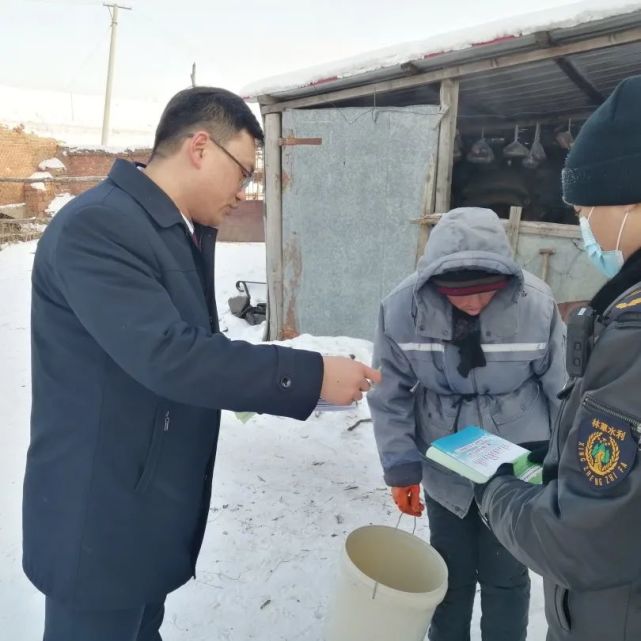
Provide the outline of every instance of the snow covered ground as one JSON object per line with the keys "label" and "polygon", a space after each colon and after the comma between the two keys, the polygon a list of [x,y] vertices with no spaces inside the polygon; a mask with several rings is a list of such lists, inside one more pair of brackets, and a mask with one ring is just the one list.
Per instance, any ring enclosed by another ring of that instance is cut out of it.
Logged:
{"label": "snow covered ground", "polygon": [[[231,413],[224,412],[209,521],[197,570],[198,578],[169,596],[162,632],[164,641],[250,641],[321,641],[327,602],[335,582],[335,571],[345,536],[355,528],[369,523],[396,525],[398,514],[383,483],[370,423],[347,429],[369,413],[364,402],[357,410],[311,417],[306,423],[276,417],[256,416],[243,425]],[[0,637],[13,641],[34,641],[42,636],[43,598],[30,584],[21,572],[21,488],[27,444],[30,401],[29,342],[30,273],[36,242],[5,247],[0,253],[0,390]],[[263,327],[252,327],[228,313],[227,298],[237,293],[234,286],[237,279],[264,280],[264,244],[219,244],[217,255],[217,287],[221,324],[228,336],[259,342]],[[357,339],[302,336],[288,344],[332,354],[354,354],[364,362],[371,359],[371,343]],[[529,641],[543,641],[546,633],[540,579],[534,575]],[[419,520],[416,533],[428,537],[426,519]],[[480,641],[477,607],[472,638]],[[400,527],[412,530],[412,520],[405,516]]]}

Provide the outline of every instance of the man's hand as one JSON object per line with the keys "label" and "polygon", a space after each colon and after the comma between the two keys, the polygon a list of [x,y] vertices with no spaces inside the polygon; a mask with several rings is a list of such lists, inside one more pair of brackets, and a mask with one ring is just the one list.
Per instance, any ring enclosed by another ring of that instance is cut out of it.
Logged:
{"label": "man's hand", "polygon": [[394,501],[401,512],[417,517],[421,516],[424,506],[420,501],[420,486],[418,484],[404,487],[392,487],[391,490]]}
{"label": "man's hand", "polygon": [[324,364],[324,373],[320,396],[323,400],[336,405],[348,405],[355,401],[361,400],[364,392],[370,391],[372,385],[381,381],[381,375],[379,371],[373,369],[358,361],[343,357],[325,356],[323,360]]}

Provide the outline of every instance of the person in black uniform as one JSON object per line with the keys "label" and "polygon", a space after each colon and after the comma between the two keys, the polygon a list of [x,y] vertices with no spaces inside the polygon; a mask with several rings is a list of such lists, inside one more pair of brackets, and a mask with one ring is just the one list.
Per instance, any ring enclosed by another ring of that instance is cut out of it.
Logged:
{"label": "person in black uniform", "polygon": [[544,463],[544,485],[529,485],[508,474],[500,474],[476,490],[480,510],[495,535],[514,556],[544,578],[548,641],[627,641],[641,639],[641,466],[637,463],[641,420],[641,75],[624,80],[584,125],[568,156],[563,174],[564,200],[576,207],[587,256],[610,280],[593,298],[589,307],[579,310],[568,323],[568,369],[572,379],[562,394],[563,404]]}

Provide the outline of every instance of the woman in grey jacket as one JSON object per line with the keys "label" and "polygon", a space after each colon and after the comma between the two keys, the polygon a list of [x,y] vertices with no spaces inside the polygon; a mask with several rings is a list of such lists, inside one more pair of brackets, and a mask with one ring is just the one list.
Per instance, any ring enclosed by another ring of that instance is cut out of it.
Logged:
{"label": "woman in grey jacket", "polygon": [[640,126],[641,75],[623,81],[582,127],[567,160],[563,175],[564,199],[576,206],[587,255],[610,280],[569,323],[568,358],[571,382],[563,393],[564,403],[544,466],[544,486],[531,486],[505,474],[492,480],[476,492],[483,513],[499,540],[521,561],[543,576],[549,641],[640,641],[641,629],[641,467],[638,462],[641,431],[641,130]]}
{"label": "woman in grey jacket", "polygon": [[481,584],[482,634],[483,641],[519,641],[525,639],[529,604],[529,580],[526,568],[514,559],[480,521],[472,483],[423,458],[426,448],[434,439],[474,424],[517,443],[549,440],[551,423],[558,409],[557,395],[565,381],[564,350],[565,328],[548,285],[516,265],[501,220],[488,209],[462,208],[446,213],[434,228],[416,272],[398,286],[382,301],[374,352],[374,364],[382,370],[382,383],[369,393],[368,400],[372,412],[375,434],[386,481],[400,510],[418,516],[423,510],[418,498],[421,480],[425,491],[432,544],[449,564],[449,593],[435,613],[428,637],[433,641],[468,641],[476,583]]}

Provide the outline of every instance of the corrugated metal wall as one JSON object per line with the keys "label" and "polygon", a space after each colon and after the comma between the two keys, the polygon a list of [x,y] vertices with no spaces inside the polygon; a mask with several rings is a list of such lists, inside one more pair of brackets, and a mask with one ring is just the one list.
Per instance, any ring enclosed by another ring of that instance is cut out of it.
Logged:
{"label": "corrugated metal wall", "polygon": [[321,145],[284,145],[282,153],[282,212],[285,337],[305,332],[317,335],[344,335],[372,339],[380,301],[402,279],[414,271],[418,238],[418,225],[413,222],[423,213],[426,178],[429,164],[435,162],[438,140],[439,108],[434,105],[401,108],[361,108],[284,111],[282,138],[322,138]]}

